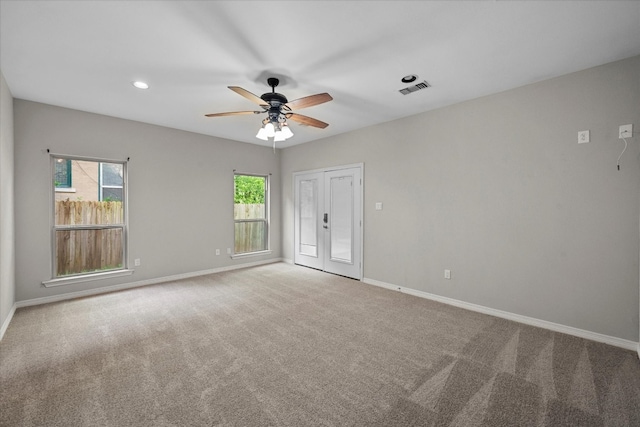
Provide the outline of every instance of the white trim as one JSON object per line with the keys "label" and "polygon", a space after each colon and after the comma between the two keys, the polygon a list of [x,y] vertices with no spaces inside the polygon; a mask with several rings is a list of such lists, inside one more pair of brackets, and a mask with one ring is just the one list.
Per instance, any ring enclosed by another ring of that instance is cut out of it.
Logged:
{"label": "white trim", "polygon": [[258,256],[271,254],[273,252],[269,249],[267,250],[252,252],[250,252],[238,254],[234,254],[230,255],[231,260],[232,259],[239,259]]}
{"label": "white trim", "polygon": [[135,271],[131,269],[122,269],[118,270],[86,274],[68,277],[64,277],[43,281],[42,284],[46,287],[53,287],[72,284],[79,283],[125,276],[132,275]]}
{"label": "white trim", "polygon": [[403,287],[380,281],[368,278],[363,278],[362,282],[368,284],[392,290],[435,301],[473,311],[545,329],[595,341],[630,350],[638,349],[638,354],[640,358],[640,343],[620,338],[576,328],[543,320],[508,312],[487,307],[425,292]]}
{"label": "white trim", "polygon": [[9,312],[8,316],[7,317],[0,328],[0,341],[1,341],[12,319],[14,314],[17,307],[18,306],[15,302]]}
{"label": "white trim", "polygon": [[69,154],[56,153],[47,149],[47,154],[52,157],[61,158],[68,160],[72,160],[91,161],[95,162],[116,163],[125,163],[130,161],[130,158],[124,159],[116,159],[110,158],[112,159],[103,158],[88,156],[81,156]]}
{"label": "white trim", "polygon": [[18,308],[39,305],[95,295],[122,290],[184,279],[211,274],[267,264],[281,262],[281,258],[272,259],[249,263],[244,263],[231,266],[174,275],[128,283],[69,293],[20,301],[15,303],[15,307]]}
{"label": "white trim", "polygon": [[315,169],[302,171],[295,171],[292,173],[294,177],[297,175],[301,175],[322,172],[329,172],[339,170],[355,168],[360,168],[364,171],[364,162],[348,164],[347,165],[333,166]]}
{"label": "white trim", "polygon": [[283,262],[290,265],[294,265],[294,261],[291,259],[289,259],[283,258],[282,261]]}

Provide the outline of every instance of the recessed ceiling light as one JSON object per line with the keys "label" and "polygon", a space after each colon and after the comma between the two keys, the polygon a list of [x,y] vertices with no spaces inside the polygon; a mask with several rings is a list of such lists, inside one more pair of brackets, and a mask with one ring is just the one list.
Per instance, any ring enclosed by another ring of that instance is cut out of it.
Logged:
{"label": "recessed ceiling light", "polygon": [[134,87],[141,89],[148,89],[149,87],[150,86],[146,83],[141,81],[135,81],[133,82],[132,83]]}

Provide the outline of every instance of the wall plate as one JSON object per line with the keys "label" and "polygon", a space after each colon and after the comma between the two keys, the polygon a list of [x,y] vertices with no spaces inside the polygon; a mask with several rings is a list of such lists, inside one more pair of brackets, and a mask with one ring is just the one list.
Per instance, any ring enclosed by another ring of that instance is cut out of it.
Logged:
{"label": "wall plate", "polygon": [[621,125],[619,128],[619,139],[628,138],[632,137],[633,131],[633,127],[632,123],[627,125]]}
{"label": "wall plate", "polygon": [[590,142],[590,131],[588,130],[584,130],[586,131],[579,131],[578,134],[578,143],[586,143]]}

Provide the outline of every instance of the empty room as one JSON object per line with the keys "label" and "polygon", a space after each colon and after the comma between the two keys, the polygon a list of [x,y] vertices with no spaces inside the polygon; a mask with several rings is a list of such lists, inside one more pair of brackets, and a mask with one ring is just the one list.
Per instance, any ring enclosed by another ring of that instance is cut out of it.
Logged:
{"label": "empty room", "polygon": [[640,1],[72,1],[0,0],[0,426],[640,426]]}

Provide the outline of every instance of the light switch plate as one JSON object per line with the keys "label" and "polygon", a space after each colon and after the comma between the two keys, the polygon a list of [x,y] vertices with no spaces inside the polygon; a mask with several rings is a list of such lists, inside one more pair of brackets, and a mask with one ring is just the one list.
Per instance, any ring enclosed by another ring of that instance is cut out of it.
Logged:
{"label": "light switch plate", "polygon": [[383,209],[383,205],[382,202],[376,202],[375,205],[375,209],[377,210],[381,210]]}

